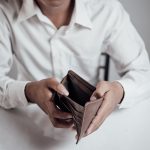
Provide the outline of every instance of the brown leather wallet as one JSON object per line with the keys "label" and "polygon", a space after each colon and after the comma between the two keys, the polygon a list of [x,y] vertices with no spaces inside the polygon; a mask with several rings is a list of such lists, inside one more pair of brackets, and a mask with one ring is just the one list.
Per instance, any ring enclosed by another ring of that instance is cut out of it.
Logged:
{"label": "brown leather wallet", "polygon": [[97,113],[97,112],[101,105],[103,99],[101,98],[94,101],[90,101],[90,98],[92,94],[95,90],[96,88],[83,79],[78,75],[74,72],[70,70],[66,76],[65,76],[61,82],[66,88],[69,92],[69,96],[64,96],[54,91],[52,99],[56,106],[59,107],[62,111],[69,112],[72,114],[74,124],[76,128],[78,137],[76,144],[78,143],[80,139],[84,136],[90,124]]}

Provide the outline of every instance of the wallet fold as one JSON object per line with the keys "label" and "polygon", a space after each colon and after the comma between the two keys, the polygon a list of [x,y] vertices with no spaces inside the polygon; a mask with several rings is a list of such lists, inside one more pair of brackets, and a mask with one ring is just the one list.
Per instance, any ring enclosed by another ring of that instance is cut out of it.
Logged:
{"label": "wallet fold", "polygon": [[84,137],[85,134],[90,124],[96,115],[102,103],[103,99],[103,98],[98,99],[93,101],[90,101],[90,98],[96,88],[82,78],[74,72],[70,70],[69,70],[67,75],[65,76],[61,82],[66,88],[68,90],[69,94],[69,96],[65,96],[58,93],[59,92],[53,91],[53,93],[52,100],[58,108],[62,111],[66,112],[70,112],[72,115],[73,122],[77,131],[77,134],[78,138],[76,143],[78,143],[81,138]]}

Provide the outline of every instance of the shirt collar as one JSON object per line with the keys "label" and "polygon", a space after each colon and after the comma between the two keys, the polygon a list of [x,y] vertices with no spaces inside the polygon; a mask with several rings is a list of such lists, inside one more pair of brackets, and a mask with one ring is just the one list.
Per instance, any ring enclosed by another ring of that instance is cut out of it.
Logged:
{"label": "shirt collar", "polygon": [[16,21],[20,23],[20,22],[25,21],[30,18],[36,15],[38,11],[37,6],[34,0],[22,0],[22,5],[20,10]]}
{"label": "shirt collar", "polygon": [[82,26],[87,28],[92,29],[92,23],[90,17],[90,10],[88,9],[83,1],[84,0],[75,0],[75,6],[71,21],[70,23],[72,24],[75,23]]}
{"label": "shirt collar", "polygon": [[[89,10],[85,5],[83,1],[84,0],[75,0],[75,6],[72,17],[70,24],[73,25],[73,24],[77,24],[87,28],[92,29],[92,23],[90,19],[89,12]],[[22,6],[20,10],[17,18],[17,22],[21,22],[26,20],[38,14],[39,13],[39,9],[37,5],[34,0],[23,0],[22,2]]]}

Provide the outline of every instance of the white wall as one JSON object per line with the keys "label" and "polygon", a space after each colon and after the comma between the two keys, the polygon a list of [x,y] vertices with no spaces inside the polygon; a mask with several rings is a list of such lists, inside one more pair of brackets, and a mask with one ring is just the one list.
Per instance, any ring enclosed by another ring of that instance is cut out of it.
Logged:
{"label": "white wall", "polygon": [[[145,43],[147,51],[148,51],[150,57],[150,0],[120,0],[123,5],[129,14],[130,14],[132,22],[142,37]],[[116,71],[114,67],[113,63],[111,64],[110,75],[110,80],[113,80],[118,78],[117,73],[116,75]]]}

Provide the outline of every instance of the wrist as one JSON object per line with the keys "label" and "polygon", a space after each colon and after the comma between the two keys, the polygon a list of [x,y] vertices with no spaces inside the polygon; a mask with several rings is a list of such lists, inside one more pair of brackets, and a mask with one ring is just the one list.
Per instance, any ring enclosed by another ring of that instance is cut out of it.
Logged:
{"label": "wrist", "polygon": [[118,104],[121,104],[124,98],[125,93],[124,90],[123,86],[121,85],[122,84],[116,81],[112,82],[112,84],[114,84],[117,90],[117,93],[119,93],[119,100]]}
{"label": "wrist", "polygon": [[29,103],[33,103],[32,99],[31,101],[29,94],[30,96],[30,90],[31,82],[28,82],[25,86],[25,87],[24,91],[25,95],[26,98]]}

